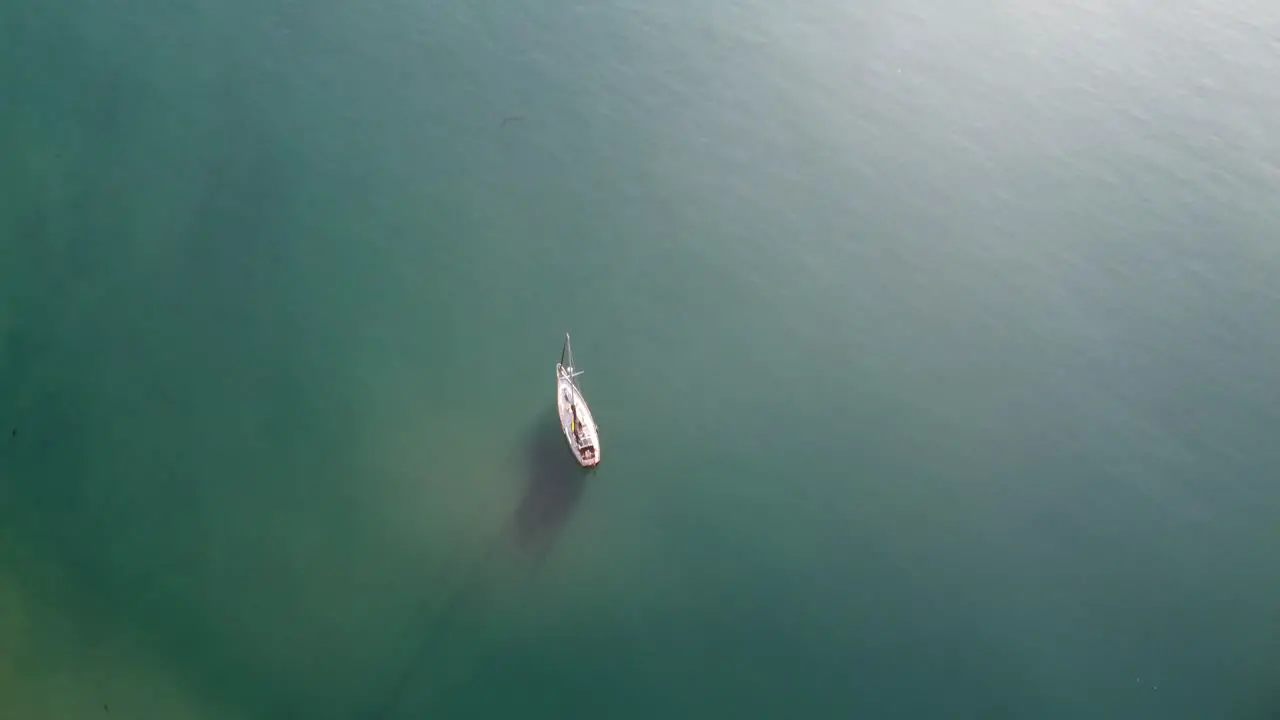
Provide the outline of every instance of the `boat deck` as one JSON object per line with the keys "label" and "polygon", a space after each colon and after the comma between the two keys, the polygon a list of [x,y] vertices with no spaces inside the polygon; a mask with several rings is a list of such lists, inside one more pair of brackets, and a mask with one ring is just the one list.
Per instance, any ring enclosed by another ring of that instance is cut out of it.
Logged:
{"label": "boat deck", "polygon": [[[581,391],[572,383],[562,377],[558,377],[557,390],[557,408],[563,432],[571,449],[582,466],[594,466],[600,462],[600,448],[598,427]],[[575,403],[577,408],[578,428],[574,424],[574,415],[572,407]]]}

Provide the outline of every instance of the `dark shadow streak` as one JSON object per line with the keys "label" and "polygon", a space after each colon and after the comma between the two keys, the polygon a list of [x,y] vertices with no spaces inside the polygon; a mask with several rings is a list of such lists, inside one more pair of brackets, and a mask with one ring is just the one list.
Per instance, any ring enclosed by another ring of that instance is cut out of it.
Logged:
{"label": "dark shadow streak", "polygon": [[562,433],[555,413],[548,413],[547,419],[536,424],[529,440],[525,471],[526,482],[521,500],[511,519],[505,532],[518,549],[540,561],[550,550],[555,540],[563,530],[580,500],[591,472],[577,465]]}
{"label": "dark shadow streak", "polygon": [[[591,472],[576,465],[553,412],[534,425],[527,444],[524,465],[524,490],[517,508],[495,537],[481,549],[475,561],[467,565],[457,589],[428,623],[422,634],[419,646],[390,690],[381,708],[366,717],[380,719],[389,717],[397,708],[407,688],[433,646],[437,645],[454,624],[462,611],[481,595],[486,586],[484,581],[494,568],[499,549],[505,545],[524,556],[530,564],[525,567],[530,573],[535,572],[546,558],[580,500]],[[425,620],[431,604],[429,598],[420,608],[414,625]]]}

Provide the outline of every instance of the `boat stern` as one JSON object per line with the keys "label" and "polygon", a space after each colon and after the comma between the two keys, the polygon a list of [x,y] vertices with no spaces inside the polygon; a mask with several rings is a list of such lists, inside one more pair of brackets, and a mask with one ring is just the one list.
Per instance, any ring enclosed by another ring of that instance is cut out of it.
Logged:
{"label": "boat stern", "polygon": [[592,446],[580,448],[575,453],[581,466],[589,468],[598,465],[600,460],[599,456],[598,447]]}

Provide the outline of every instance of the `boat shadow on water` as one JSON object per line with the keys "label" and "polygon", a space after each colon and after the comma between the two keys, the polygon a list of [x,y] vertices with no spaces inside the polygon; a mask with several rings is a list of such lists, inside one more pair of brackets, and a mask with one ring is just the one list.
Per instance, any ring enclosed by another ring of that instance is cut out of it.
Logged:
{"label": "boat shadow on water", "polygon": [[462,566],[461,575],[449,583],[455,587],[442,599],[425,598],[416,619],[411,625],[410,637],[417,637],[417,649],[406,663],[395,663],[397,679],[381,697],[380,709],[361,716],[380,719],[393,718],[432,654],[432,648],[439,646],[467,609],[472,608],[490,592],[519,589],[518,581],[531,579],[550,553],[581,499],[592,471],[577,465],[555,417],[552,412],[534,424],[522,448],[515,448],[523,478],[520,498],[515,509],[490,542],[480,550],[475,560]]}
{"label": "boat shadow on water", "polygon": [[575,461],[554,415],[550,415],[535,425],[527,443],[524,471],[524,485],[519,503],[509,523],[507,533],[517,548],[539,561],[545,557],[571,517],[582,496],[589,477],[593,471],[582,468]]}

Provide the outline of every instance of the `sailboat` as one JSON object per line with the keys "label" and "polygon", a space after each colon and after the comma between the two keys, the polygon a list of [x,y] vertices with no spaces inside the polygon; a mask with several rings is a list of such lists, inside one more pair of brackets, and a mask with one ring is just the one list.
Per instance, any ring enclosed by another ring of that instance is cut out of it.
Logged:
{"label": "sailboat", "polygon": [[575,368],[569,336],[567,332],[560,360],[556,365],[557,385],[557,404],[558,414],[566,440],[578,461],[583,467],[591,467],[600,463],[600,448],[598,427],[588,406],[576,378],[583,374]]}

